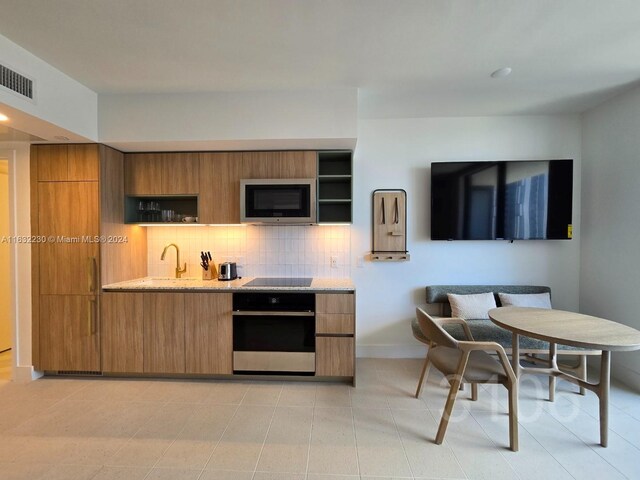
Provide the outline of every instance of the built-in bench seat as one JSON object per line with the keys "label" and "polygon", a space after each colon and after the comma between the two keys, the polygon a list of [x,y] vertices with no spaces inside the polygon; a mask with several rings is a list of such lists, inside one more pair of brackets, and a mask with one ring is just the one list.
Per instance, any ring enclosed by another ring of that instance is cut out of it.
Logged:
{"label": "built-in bench seat", "polygon": [[[516,294],[530,294],[551,293],[549,286],[519,285],[434,285],[426,287],[426,305],[421,308],[434,318],[443,317],[451,317],[451,309],[447,294],[467,295],[485,293],[493,293],[498,307],[502,306],[499,298],[498,293]],[[512,345],[512,333],[500,327],[487,319],[467,319],[466,322],[471,332],[474,341],[486,341],[497,342],[510,354]],[[579,377],[586,378],[586,355],[600,355],[600,351],[586,349],[558,344],[556,354],[564,356],[572,355],[578,357],[577,365],[563,365],[564,369],[576,371]],[[549,354],[549,343],[544,341],[520,335],[520,353],[530,361],[537,363],[543,363],[536,356]],[[447,324],[442,327],[457,340],[467,340],[461,325],[455,324]],[[416,318],[412,320],[412,331],[415,338],[425,344],[431,343],[421,330]],[[417,396],[421,385],[419,384]]]}

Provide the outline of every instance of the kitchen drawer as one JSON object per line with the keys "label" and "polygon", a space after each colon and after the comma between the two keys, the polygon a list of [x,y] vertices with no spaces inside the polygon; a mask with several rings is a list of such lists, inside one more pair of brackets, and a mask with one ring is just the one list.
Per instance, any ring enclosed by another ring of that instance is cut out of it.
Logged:
{"label": "kitchen drawer", "polygon": [[354,314],[355,310],[354,294],[316,294],[316,313],[321,314],[325,313],[328,314]]}
{"label": "kitchen drawer", "polygon": [[355,326],[354,315],[350,314],[330,314],[318,313],[316,316],[316,334],[348,334],[353,335],[355,332]]}
{"label": "kitchen drawer", "polygon": [[354,337],[316,337],[316,376],[354,376]]}

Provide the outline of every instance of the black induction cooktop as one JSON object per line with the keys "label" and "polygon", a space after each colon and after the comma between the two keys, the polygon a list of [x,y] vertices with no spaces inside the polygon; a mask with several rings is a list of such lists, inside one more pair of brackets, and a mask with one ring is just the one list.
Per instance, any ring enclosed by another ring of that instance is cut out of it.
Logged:
{"label": "black induction cooktop", "polygon": [[290,278],[268,277],[258,277],[245,284],[244,286],[265,287],[310,287],[312,282],[312,278]]}

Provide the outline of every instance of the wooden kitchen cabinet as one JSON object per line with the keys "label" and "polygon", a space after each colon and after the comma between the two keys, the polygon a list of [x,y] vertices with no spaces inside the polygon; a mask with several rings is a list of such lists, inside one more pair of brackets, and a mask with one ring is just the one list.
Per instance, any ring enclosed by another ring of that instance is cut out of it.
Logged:
{"label": "wooden kitchen cabinet", "polygon": [[130,195],[157,195],[161,194],[162,182],[162,163],[159,154],[126,154],[124,162],[125,174],[124,172],[125,186],[125,194]]}
{"label": "wooden kitchen cabinet", "polygon": [[351,293],[343,294],[316,294],[316,376],[341,376],[354,377],[355,373],[355,295]]}
{"label": "wooden kitchen cabinet", "polygon": [[69,294],[92,295],[97,294],[99,251],[99,243],[87,242],[85,237],[93,238],[99,234],[98,182],[59,182],[39,182],[37,186],[38,190],[38,234],[49,239],[39,245],[40,254],[39,265],[40,294]]}
{"label": "wooden kitchen cabinet", "polygon": [[125,195],[197,195],[200,187],[199,172],[199,153],[142,153],[138,154],[125,154]]}
{"label": "wooden kitchen cabinet", "polygon": [[145,373],[185,373],[185,294],[179,293],[145,293],[143,303],[143,324],[144,336],[143,341],[144,347],[143,360]]}
{"label": "wooden kitchen cabinet", "polygon": [[143,293],[115,293],[107,292],[101,298],[101,311],[102,371],[107,372],[138,373],[144,372],[143,344],[144,334],[143,305]]}
{"label": "wooden kitchen cabinet", "polygon": [[316,337],[316,376],[343,376],[352,377],[354,374],[354,364],[355,360],[354,341],[354,337],[344,337],[326,336],[326,337]]}
{"label": "wooden kitchen cabinet", "polygon": [[53,181],[98,181],[99,173],[99,165],[98,144],[76,144],[74,145],[54,145],[38,146],[38,148],[33,150],[38,162],[38,170],[37,180],[42,182]]}
{"label": "wooden kitchen cabinet", "polygon": [[206,224],[240,224],[240,180],[242,176],[242,153],[220,152],[222,153],[200,153],[200,169],[199,222]]}
{"label": "wooden kitchen cabinet", "polygon": [[[115,282],[144,275],[146,271],[146,250],[146,231],[134,231],[123,223],[123,153],[102,145],[92,144],[32,145],[30,165],[31,187],[31,225],[33,237],[46,240],[31,244],[32,284],[32,351],[34,367],[39,370],[92,372],[101,370],[100,313],[99,308],[102,283]],[[110,243],[107,239],[114,238],[123,240]]]}
{"label": "wooden kitchen cabinet", "polygon": [[242,152],[242,178],[249,179],[278,178],[276,179],[299,178],[316,178],[317,174],[316,151],[263,151],[259,152]]}
{"label": "wooden kitchen cabinet", "polygon": [[97,296],[81,295],[40,295],[40,331],[41,335],[38,368],[45,370],[70,371],[100,371],[100,340],[97,310]]}
{"label": "wooden kitchen cabinet", "polygon": [[233,340],[232,307],[232,293],[187,293],[185,307],[185,351],[186,373],[203,374],[233,374],[232,357]]}

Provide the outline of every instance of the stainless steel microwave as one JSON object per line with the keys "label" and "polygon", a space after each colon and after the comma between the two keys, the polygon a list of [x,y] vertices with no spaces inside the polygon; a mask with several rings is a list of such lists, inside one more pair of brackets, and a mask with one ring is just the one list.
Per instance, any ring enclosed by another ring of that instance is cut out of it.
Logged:
{"label": "stainless steel microwave", "polygon": [[316,180],[312,178],[305,179],[241,179],[240,184],[240,214],[242,223],[261,224],[316,224]]}

